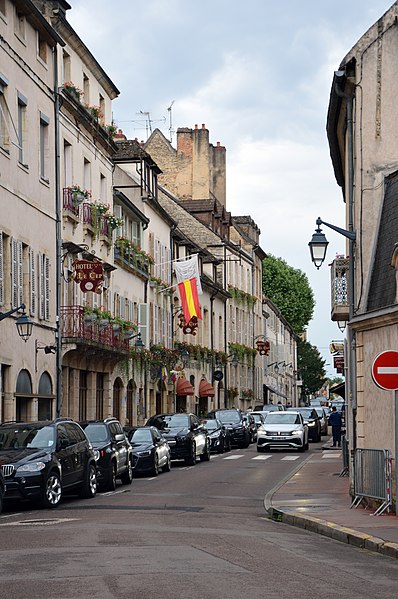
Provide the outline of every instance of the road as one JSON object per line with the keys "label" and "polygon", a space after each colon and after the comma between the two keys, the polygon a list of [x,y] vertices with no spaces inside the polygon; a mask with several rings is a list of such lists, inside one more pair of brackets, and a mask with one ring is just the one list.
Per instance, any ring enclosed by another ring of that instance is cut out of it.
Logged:
{"label": "road", "polygon": [[118,486],[114,493],[101,493],[90,501],[68,496],[56,511],[34,510],[31,506],[20,508],[18,512],[6,509],[0,518],[0,598],[25,599],[112,599],[116,597],[134,599],[241,599],[245,597],[289,599],[300,597],[307,599],[397,599],[398,562],[306,531],[268,520],[264,510],[264,496],[297,468],[300,462],[319,452],[320,444],[310,444],[310,452],[303,454],[287,453],[257,454],[254,446],[212,458],[210,463],[198,463],[193,467],[173,464],[172,471],[155,477],[136,478],[131,487]]}

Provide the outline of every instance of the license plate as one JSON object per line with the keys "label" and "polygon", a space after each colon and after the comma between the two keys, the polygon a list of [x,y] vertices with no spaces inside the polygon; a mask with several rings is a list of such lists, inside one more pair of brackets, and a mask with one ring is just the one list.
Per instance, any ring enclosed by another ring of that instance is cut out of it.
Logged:
{"label": "license plate", "polygon": [[272,440],[276,440],[276,441],[280,440],[284,440],[286,438],[282,436],[278,436],[280,437],[272,437]]}

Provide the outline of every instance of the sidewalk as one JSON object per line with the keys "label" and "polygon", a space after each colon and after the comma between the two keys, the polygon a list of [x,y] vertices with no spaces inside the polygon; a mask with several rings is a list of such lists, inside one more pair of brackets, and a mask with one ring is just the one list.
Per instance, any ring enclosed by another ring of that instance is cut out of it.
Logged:
{"label": "sidewalk", "polygon": [[373,511],[361,507],[350,509],[351,499],[349,492],[349,476],[339,477],[342,467],[341,449],[330,448],[330,442],[326,442],[318,453],[314,453],[301,463],[290,478],[268,493],[264,500],[264,506],[271,519],[306,529],[343,542],[393,557],[398,558],[398,517],[394,514],[372,515]]}

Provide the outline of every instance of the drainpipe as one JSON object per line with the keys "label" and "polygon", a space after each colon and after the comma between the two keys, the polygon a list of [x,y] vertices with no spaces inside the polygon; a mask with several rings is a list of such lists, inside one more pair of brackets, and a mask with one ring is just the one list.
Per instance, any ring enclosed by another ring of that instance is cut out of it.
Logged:
{"label": "drainpipe", "polygon": [[56,417],[60,417],[62,410],[62,335],[60,318],[61,296],[62,267],[61,263],[62,255],[62,234],[61,211],[60,178],[60,128],[59,124],[60,110],[60,101],[58,87],[58,59],[57,46],[54,46],[53,53],[54,85],[54,95],[55,145],[55,196],[56,218],[56,334]]}
{"label": "drainpipe", "polygon": [[[351,450],[355,450],[356,444],[356,412],[357,408],[356,387],[356,350],[355,335],[351,328],[350,323],[354,315],[355,295],[355,275],[354,271],[355,261],[354,256],[355,242],[349,238],[349,278],[348,285],[349,319],[347,329],[347,342],[349,362],[349,382],[348,405],[350,409],[350,416],[352,417],[351,432],[352,443]],[[348,230],[354,232],[354,165],[353,142],[353,101],[354,95],[344,92],[341,85],[346,75],[345,71],[337,71],[335,74],[335,90],[338,96],[342,97],[346,100],[347,116],[347,143],[348,165]],[[349,411],[346,410],[346,417]]]}

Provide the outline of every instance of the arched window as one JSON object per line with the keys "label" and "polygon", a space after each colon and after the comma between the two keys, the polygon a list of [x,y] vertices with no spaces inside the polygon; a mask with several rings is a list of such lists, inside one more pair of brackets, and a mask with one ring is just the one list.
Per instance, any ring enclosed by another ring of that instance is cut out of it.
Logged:
{"label": "arched window", "polygon": [[52,392],[52,383],[50,375],[45,371],[40,378],[38,390],[38,420],[51,420],[53,417],[53,402],[54,396]]}

